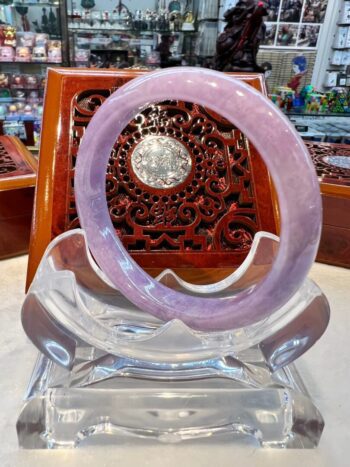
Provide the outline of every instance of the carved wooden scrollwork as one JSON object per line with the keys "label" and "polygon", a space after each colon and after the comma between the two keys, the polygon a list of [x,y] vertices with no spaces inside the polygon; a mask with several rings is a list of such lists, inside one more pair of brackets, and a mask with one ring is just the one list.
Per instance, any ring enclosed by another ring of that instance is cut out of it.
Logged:
{"label": "carved wooden scrollwork", "polygon": [[[127,126],[113,147],[106,174],[106,196],[112,220],[117,232],[130,252],[149,252],[172,251],[202,252],[249,251],[254,235],[259,229],[255,197],[250,164],[248,143],[239,130],[213,112],[191,103],[169,101],[148,107]],[[158,136],[175,139],[183,145],[192,158],[191,170],[185,181],[172,188],[153,188],[145,183],[135,174],[130,160],[134,150],[143,141],[152,136]],[[92,115],[113,90],[93,91],[78,93],[73,103],[72,162],[73,168],[81,137]],[[78,227],[78,222],[73,193],[74,171],[72,171],[70,205],[67,221],[67,228]]]}
{"label": "carved wooden scrollwork", "polygon": [[15,180],[18,177],[34,175],[34,170],[32,165],[28,161],[27,150],[15,136],[0,135],[0,180],[11,179]]}
{"label": "carved wooden scrollwork", "polygon": [[18,166],[15,161],[8,152],[5,146],[5,145],[0,142],[0,176],[3,175],[10,174],[18,170]]}
{"label": "carved wooden scrollwork", "polygon": [[343,185],[350,185],[350,145],[319,143],[307,142],[306,144],[310,153],[318,175],[322,182]]}

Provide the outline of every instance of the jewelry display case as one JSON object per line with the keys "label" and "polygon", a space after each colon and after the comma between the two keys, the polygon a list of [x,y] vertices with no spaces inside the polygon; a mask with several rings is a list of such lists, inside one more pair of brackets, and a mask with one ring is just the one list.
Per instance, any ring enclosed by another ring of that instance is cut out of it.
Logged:
{"label": "jewelry display case", "polygon": [[196,28],[193,1],[161,2],[154,1],[142,2],[133,1],[126,3],[120,1],[112,6],[102,2],[96,2],[82,1],[78,9],[76,2],[68,0],[68,28],[70,40],[70,62],[78,67],[111,68],[145,67],[149,69],[160,67],[165,67],[183,65],[196,65],[196,59],[194,51],[196,37]]}
{"label": "jewelry display case", "polygon": [[37,145],[39,138],[42,114],[43,95],[46,79],[46,71],[48,66],[52,67],[68,63],[68,44],[66,32],[66,5],[65,0],[40,1],[8,1],[0,4],[0,134],[10,135],[19,137],[27,146]]}

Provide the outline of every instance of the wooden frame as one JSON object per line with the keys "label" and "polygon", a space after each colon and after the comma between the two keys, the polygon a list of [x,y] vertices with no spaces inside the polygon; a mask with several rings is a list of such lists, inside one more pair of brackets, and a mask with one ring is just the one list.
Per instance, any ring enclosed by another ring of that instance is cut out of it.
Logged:
{"label": "wooden frame", "polygon": [[[48,71],[48,76],[43,119],[40,153],[40,162],[37,183],[27,279],[27,287],[30,285],[41,258],[47,246],[52,239],[67,228],[57,212],[66,212],[69,207],[70,176],[72,169],[70,157],[75,157],[77,147],[70,137],[72,126],[72,108],[75,97],[84,90],[95,90],[116,89],[131,79],[146,73],[139,71],[100,70],[55,68]],[[252,166],[252,175],[257,205],[257,213],[261,229],[276,232],[278,228],[278,212],[277,203],[266,167],[253,147],[249,147]],[[173,262],[170,266],[185,279],[203,283],[223,278],[243,261],[249,251],[245,251],[238,254],[235,262],[230,261],[225,252],[217,255],[219,267],[214,266],[215,262],[207,260],[208,255],[196,253],[186,253],[187,265],[176,268]],[[168,267],[166,254],[156,252],[151,254],[143,252],[132,254],[133,258],[152,275],[158,274],[163,268]],[[239,74],[235,75],[266,95],[266,91],[263,76],[255,74]],[[82,136],[83,130],[76,128],[76,141]]]}

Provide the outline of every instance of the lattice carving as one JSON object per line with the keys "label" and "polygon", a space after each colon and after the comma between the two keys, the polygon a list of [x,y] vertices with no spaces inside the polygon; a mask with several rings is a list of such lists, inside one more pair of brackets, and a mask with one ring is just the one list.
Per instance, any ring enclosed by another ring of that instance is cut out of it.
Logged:
{"label": "lattice carving", "polygon": [[[307,142],[306,144],[310,153],[318,175],[321,179],[322,182],[335,184],[348,185],[350,186],[350,146],[337,144],[317,143]],[[335,157],[332,164],[328,161]],[[338,163],[343,166],[334,165]],[[346,164],[349,168],[345,167]]]}
{"label": "lattice carving", "polygon": [[[169,101],[148,107],[127,126],[113,148],[107,169],[106,180],[106,194],[112,221],[124,244],[130,252],[158,252],[162,251],[191,252],[203,252],[248,251],[255,233],[259,230],[257,210],[250,166],[248,144],[241,132],[213,112],[191,103]],[[140,142],[151,135],[175,138],[183,144],[192,157],[192,169],[185,182],[173,188],[167,189],[151,188],[140,181],[133,171],[129,157]],[[85,129],[94,113],[114,89],[109,90],[83,92],[75,96],[72,113],[71,150],[71,167],[74,168],[78,148]],[[79,226],[74,199],[74,170],[71,171],[69,206],[65,229],[75,228]]]}
{"label": "lattice carving", "polygon": [[18,166],[14,160],[8,152],[5,146],[0,142],[0,176],[10,174],[18,170]]}

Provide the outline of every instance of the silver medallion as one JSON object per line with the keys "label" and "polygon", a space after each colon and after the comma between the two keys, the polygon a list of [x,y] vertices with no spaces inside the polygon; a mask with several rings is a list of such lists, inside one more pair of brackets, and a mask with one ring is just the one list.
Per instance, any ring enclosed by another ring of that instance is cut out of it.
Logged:
{"label": "silver medallion", "polygon": [[323,157],[324,162],[325,162],[330,165],[332,165],[336,167],[346,169],[350,169],[350,157],[337,155],[333,155],[335,156],[327,156]]}
{"label": "silver medallion", "polygon": [[131,165],[134,172],[141,182],[151,187],[161,189],[167,189],[175,187],[183,183],[191,172],[192,164],[192,158],[184,145],[174,138],[166,136],[149,136],[140,142],[135,148],[131,156]]}

